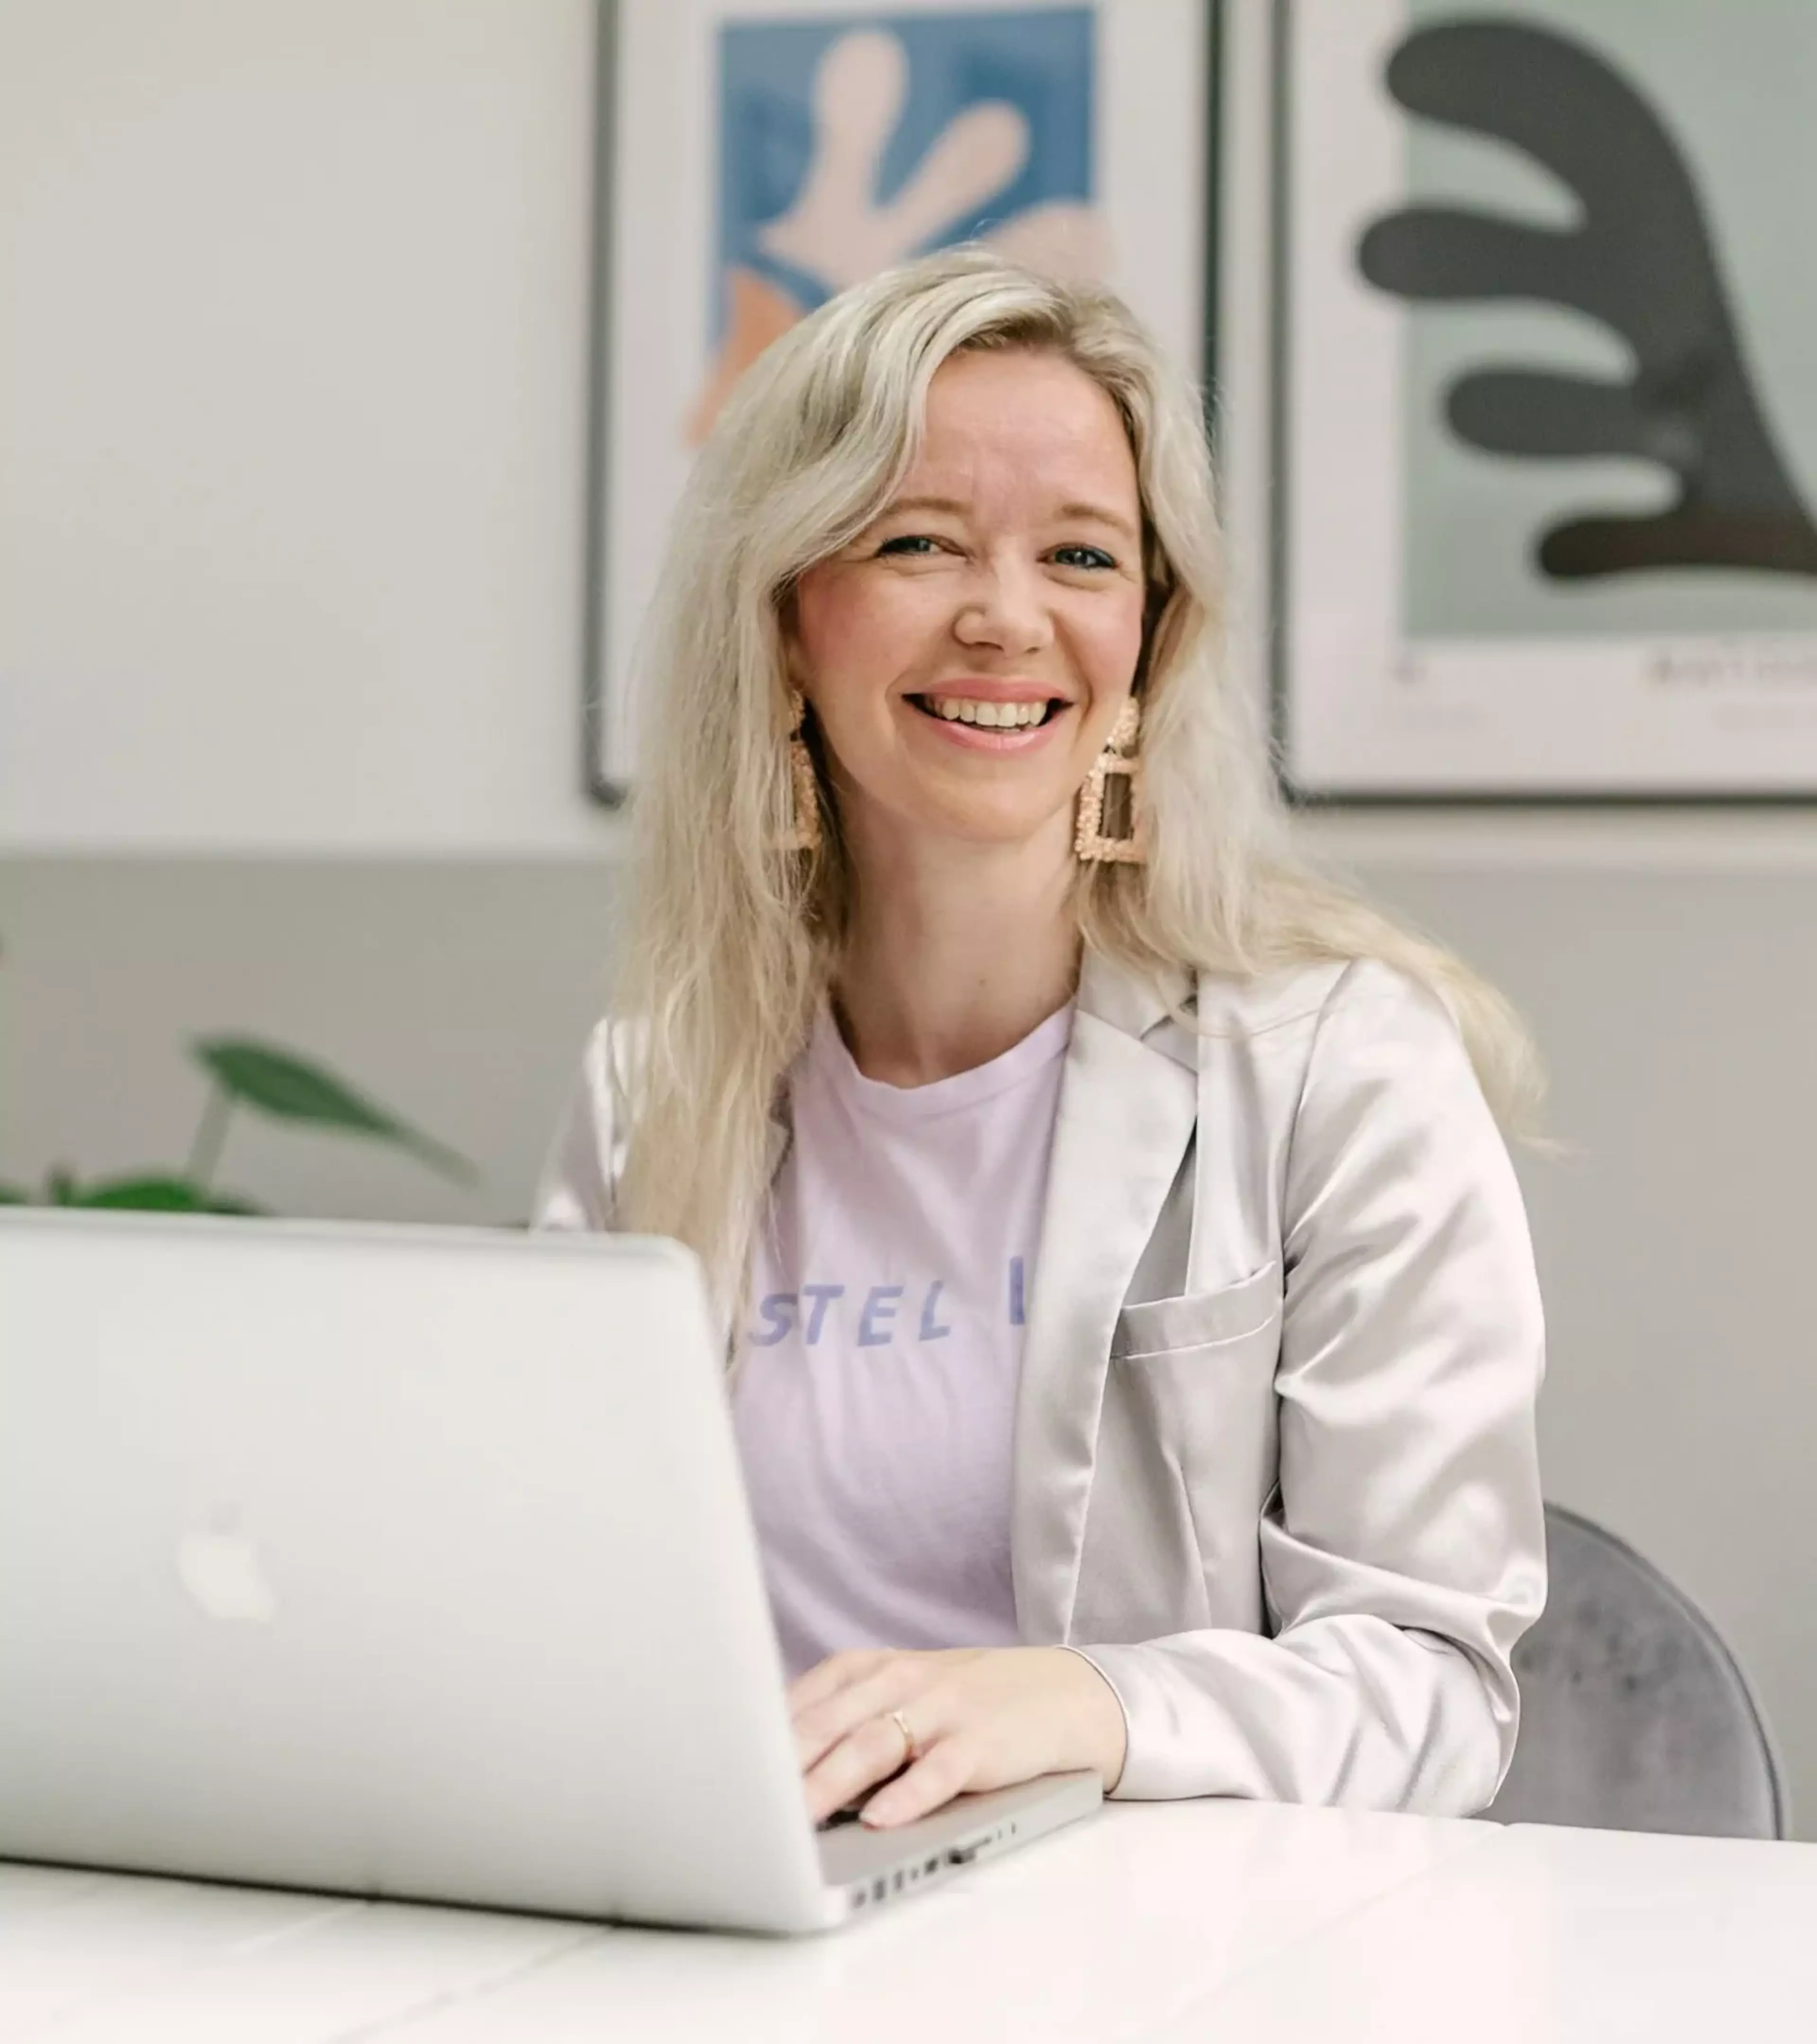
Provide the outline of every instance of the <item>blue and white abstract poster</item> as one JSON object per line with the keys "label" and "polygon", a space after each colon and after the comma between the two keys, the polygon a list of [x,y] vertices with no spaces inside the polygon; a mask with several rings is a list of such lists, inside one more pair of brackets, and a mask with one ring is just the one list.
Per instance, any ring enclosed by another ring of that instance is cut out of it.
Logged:
{"label": "blue and white abstract poster", "polygon": [[718,31],[716,240],[711,304],[713,360],[709,385],[687,423],[690,439],[702,437],[736,376],[780,333],[836,291],[915,255],[962,240],[981,240],[1039,267],[1075,275],[1103,275],[1108,253],[1095,199],[1095,10],[1074,5],[993,11],[859,13],[807,21],[724,22]]}

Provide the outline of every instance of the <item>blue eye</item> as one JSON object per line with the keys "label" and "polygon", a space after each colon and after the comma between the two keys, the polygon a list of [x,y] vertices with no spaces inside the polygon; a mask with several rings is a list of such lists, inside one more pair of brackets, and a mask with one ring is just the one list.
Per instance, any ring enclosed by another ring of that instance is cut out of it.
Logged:
{"label": "blue eye", "polygon": [[905,554],[919,556],[934,551],[935,544],[928,536],[922,534],[906,534],[896,536],[883,542],[878,550],[878,555]]}
{"label": "blue eye", "polygon": [[1116,564],[1113,558],[1101,548],[1081,544],[1055,548],[1053,558],[1062,567],[1104,570],[1114,569]]}

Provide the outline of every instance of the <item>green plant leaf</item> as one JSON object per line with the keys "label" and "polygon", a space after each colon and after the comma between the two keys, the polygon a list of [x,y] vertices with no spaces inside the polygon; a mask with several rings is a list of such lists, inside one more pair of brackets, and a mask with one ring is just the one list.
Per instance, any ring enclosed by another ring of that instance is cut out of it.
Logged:
{"label": "green plant leaf", "polygon": [[0,1182],[0,1205],[12,1204],[27,1204],[31,1203],[31,1196],[26,1189]]}
{"label": "green plant leaf", "polygon": [[267,1211],[254,1203],[214,1190],[179,1176],[148,1174],[105,1181],[86,1186],[71,1188],[63,1204],[79,1208],[255,1216]]}
{"label": "green plant leaf", "polygon": [[469,1160],[413,1127],[321,1066],[275,1047],[244,1039],[214,1038],[194,1040],[191,1051],[224,1091],[237,1101],[276,1117],[364,1135],[406,1150],[432,1169],[451,1178],[472,1182],[478,1175]]}

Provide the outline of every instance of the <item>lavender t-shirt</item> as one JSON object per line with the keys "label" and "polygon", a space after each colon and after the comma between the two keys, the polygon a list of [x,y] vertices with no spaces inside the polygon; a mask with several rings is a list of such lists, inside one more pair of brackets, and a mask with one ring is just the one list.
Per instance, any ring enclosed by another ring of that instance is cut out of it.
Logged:
{"label": "lavender t-shirt", "polygon": [[733,1397],[735,1422],[775,1619],[791,1676],[843,1647],[1008,1645],[1017,1639],[1010,1560],[1011,1454],[1015,1398],[1063,1056],[1073,1025],[1070,1005],[989,1063],[921,1087],[897,1088],[860,1074],[824,1005],[789,1079],[793,1141],[773,1185],[754,1258],[750,1308]]}

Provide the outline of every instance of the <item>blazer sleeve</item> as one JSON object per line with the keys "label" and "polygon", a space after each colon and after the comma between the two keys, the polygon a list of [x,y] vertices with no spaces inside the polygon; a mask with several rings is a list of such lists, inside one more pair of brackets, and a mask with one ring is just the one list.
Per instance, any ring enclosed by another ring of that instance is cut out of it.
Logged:
{"label": "blazer sleeve", "polygon": [[581,1070],[541,1173],[532,1202],[532,1229],[607,1231],[615,1227],[613,1188],[617,1175],[614,1105],[609,1064],[614,1041],[611,1024],[603,1021],[593,1032],[584,1051]]}
{"label": "blazer sleeve", "polygon": [[1522,1200],[1510,1161],[1448,1011],[1425,989],[1383,965],[1359,962],[1340,975],[1320,1014],[1285,1163],[1282,1211],[1285,1296],[1278,1370],[1279,1473],[1258,1531],[1270,1636],[1211,1628],[1130,1645],[1081,1648],[1119,1694],[1129,1734],[1126,1765],[1114,1793],[1132,1799],[1221,1795],[1450,1815],[1472,1814],[1492,1800],[1514,1751],[1519,1701],[1509,1655],[1544,1604],[1546,1552],[1534,1423],[1544,1354],[1541,1304]]}

